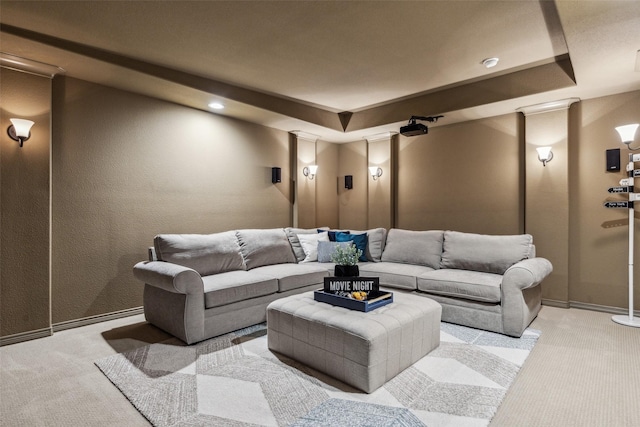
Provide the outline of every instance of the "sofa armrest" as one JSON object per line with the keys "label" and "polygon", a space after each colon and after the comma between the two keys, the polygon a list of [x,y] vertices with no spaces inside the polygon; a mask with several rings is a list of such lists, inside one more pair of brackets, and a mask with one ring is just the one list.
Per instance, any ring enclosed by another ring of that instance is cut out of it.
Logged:
{"label": "sofa armrest", "polygon": [[504,273],[501,287],[502,301],[502,311],[503,333],[510,336],[519,337],[539,312],[541,303],[541,290],[538,285],[552,272],[552,264],[546,259],[538,257],[523,260],[513,265]]}
{"label": "sofa armrest", "polygon": [[146,261],[137,263],[133,269],[134,276],[145,283],[150,285],[173,293],[186,294],[204,294],[204,287],[202,279],[199,273],[190,268],[167,262],[159,261]]}
{"label": "sofa armrest", "polygon": [[521,290],[537,285],[552,272],[553,268],[551,263],[547,259],[539,257],[526,259],[515,264],[506,270],[504,274],[502,283],[503,287],[514,287]]}

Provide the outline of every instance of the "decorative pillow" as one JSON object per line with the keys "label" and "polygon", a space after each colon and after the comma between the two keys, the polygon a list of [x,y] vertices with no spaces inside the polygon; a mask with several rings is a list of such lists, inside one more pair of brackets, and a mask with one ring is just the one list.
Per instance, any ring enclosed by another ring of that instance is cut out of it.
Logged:
{"label": "decorative pillow", "polygon": [[249,229],[236,231],[236,235],[240,246],[240,251],[244,260],[245,265],[248,270],[258,267],[268,265],[288,263],[295,263],[296,261],[291,245],[283,229],[280,228],[276,229]]}
{"label": "decorative pillow", "polygon": [[486,235],[449,231],[445,231],[441,264],[441,268],[448,268],[470,270],[499,274],[503,274],[509,267],[518,262],[529,257],[532,249],[532,236],[528,234],[516,235]]}
{"label": "decorative pillow", "polygon": [[353,242],[358,249],[362,250],[362,254],[358,260],[364,262],[368,261],[366,254],[368,238],[366,233],[362,234],[349,234],[341,232],[336,232],[336,242]]}
{"label": "decorative pillow", "polygon": [[234,231],[228,231],[219,233],[205,235],[197,234],[159,234],[154,239],[154,246],[158,260],[169,262],[194,269],[203,276],[236,270],[245,270],[237,239]]}
{"label": "decorative pillow", "polygon": [[296,262],[300,262],[305,258],[305,254],[301,246],[298,238],[298,234],[315,234],[319,232],[328,230],[328,227],[315,228],[311,229],[306,229],[287,227],[289,228],[285,228],[285,232],[289,241],[295,256]]}
{"label": "decorative pillow", "polygon": [[351,246],[353,243],[351,242],[319,241],[317,250],[318,256],[318,262],[323,263],[328,263],[333,262],[331,258],[333,254],[338,246],[345,247]]}
{"label": "decorative pillow", "polygon": [[321,232],[327,231],[328,233],[329,239],[331,242],[335,242],[335,236],[337,232],[342,232],[348,234],[350,234],[350,232],[345,230],[333,230],[317,229],[318,233],[323,233]]}
{"label": "decorative pillow", "polygon": [[305,254],[305,258],[301,262],[307,262],[318,261],[318,245],[320,241],[329,242],[328,232],[324,232],[315,234],[302,234],[298,235],[299,240],[302,248]]}
{"label": "decorative pillow", "polygon": [[419,265],[430,267],[435,269],[439,269],[441,260],[444,232],[440,230],[424,231],[414,231],[399,229],[391,229],[388,233],[385,248],[382,254],[381,260],[385,262],[392,262]]}
{"label": "decorative pillow", "polygon": [[383,251],[385,246],[386,236],[387,233],[385,228],[376,228],[363,231],[350,230],[352,234],[359,234],[366,233],[368,241],[367,244],[367,248],[364,252],[367,258],[367,260],[375,262],[380,262]]}

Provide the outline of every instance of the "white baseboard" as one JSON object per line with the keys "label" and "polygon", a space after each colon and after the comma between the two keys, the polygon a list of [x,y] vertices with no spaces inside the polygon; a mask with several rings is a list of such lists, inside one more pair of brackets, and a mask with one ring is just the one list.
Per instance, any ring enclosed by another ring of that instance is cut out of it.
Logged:
{"label": "white baseboard", "polygon": [[[594,311],[605,312],[615,314],[629,314],[629,308],[625,309],[617,307],[606,306],[602,305],[570,301],[570,307],[573,308],[584,309]],[[634,309],[634,316],[640,316],[640,311]]]}
{"label": "white baseboard", "polygon": [[136,307],[134,308],[78,319],[52,324],[51,328],[45,328],[16,334],[0,337],[0,346],[9,345],[50,336],[57,332],[69,329],[107,321],[136,315],[144,313],[143,307]]}
{"label": "white baseboard", "polygon": [[142,306],[133,308],[89,317],[56,323],[52,325],[53,332],[57,332],[78,327],[89,325],[106,321],[127,317],[144,313]]}
{"label": "white baseboard", "polygon": [[[543,305],[561,308],[574,308],[616,314],[628,314],[628,309],[618,308],[620,307],[614,307],[596,304],[586,303],[575,301],[562,301],[546,299],[542,299],[542,303]],[[640,311],[634,309],[634,316],[640,316]]]}
{"label": "white baseboard", "polygon": [[570,306],[569,302],[556,300],[546,299],[542,299],[541,303],[543,305],[561,308],[570,308]]}
{"label": "white baseboard", "polygon": [[50,336],[54,333],[51,328],[44,328],[42,329],[34,330],[26,332],[14,334],[2,337],[0,337],[0,347],[27,341],[46,337]]}

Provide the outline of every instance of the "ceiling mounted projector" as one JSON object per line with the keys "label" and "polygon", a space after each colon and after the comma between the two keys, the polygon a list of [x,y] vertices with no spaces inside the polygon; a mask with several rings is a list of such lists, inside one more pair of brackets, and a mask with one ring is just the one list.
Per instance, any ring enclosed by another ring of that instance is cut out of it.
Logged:
{"label": "ceiling mounted projector", "polygon": [[426,134],[428,133],[428,127],[421,123],[417,123],[418,120],[432,122],[436,122],[440,118],[444,116],[439,115],[437,116],[431,116],[427,117],[419,116],[412,116],[409,121],[408,125],[400,127],[400,134],[404,136],[416,136]]}

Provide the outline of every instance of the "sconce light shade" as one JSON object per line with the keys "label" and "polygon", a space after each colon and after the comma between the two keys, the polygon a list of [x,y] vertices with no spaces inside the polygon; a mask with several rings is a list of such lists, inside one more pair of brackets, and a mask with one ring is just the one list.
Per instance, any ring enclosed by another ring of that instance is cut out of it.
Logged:
{"label": "sconce light shade", "polygon": [[11,118],[10,120],[12,124],[7,130],[8,135],[14,140],[19,142],[21,147],[23,146],[23,142],[29,139],[31,135],[30,130],[34,123],[33,121],[24,119]]}
{"label": "sconce light shade", "polygon": [[374,166],[368,167],[373,180],[376,180],[381,176],[383,172],[381,168]]}
{"label": "sconce light shade", "polygon": [[272,167],[272,182],[273,184],[281,182],[281,168],[279,167]]}
{"label": "sconce light shade", "polygon": [[353,189],[353,176],[351,175],[346,175],[345,178],[345,188],[348,189]]}
{"label": "sconce light shade", "polygon": [[553,152],[551,151],[551,147],[546,146],[548,147],[540,147],[536,148],[536,149],[538,153],[538,159],[543,163],[543,167],[547,165],[545,164],[553,159]]}
{"label": "sconce light shade", "polygon": [[313,180],[316,174],[318,167],[318,165],[310,165],[308,166],[303,168],[303,175],[308,178],[308,179]]}
{"label": "sconce light shade", "polygon": [[616,127],[615,129],[619,134],[622,142],[629,147],[629,146],[634,139],[636,131],[640,124],[630,124]]}

